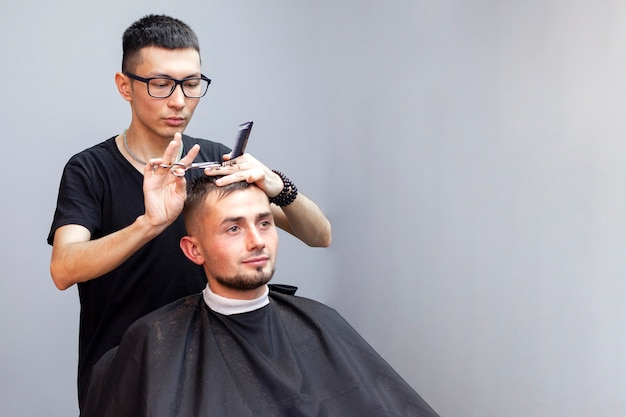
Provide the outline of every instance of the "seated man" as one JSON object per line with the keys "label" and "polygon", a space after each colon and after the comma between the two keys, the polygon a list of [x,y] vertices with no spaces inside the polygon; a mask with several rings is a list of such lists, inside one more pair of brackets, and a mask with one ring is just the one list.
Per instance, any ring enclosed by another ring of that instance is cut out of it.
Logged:
{"label": "seated man", "polygon": [[204,268],[209,283],[202,293],[184,298],[159,309],[138,320],[128,329],[119,346],[105,354],[95,366],[87,394],[83,416],[135,417],[206,416],[232,417],[273,416],[356,416],[437,416],[435,412],[357,333],[336,311],[320,303],[293,295],[292,287],[268,285],[275,269],[278,238],[267,195],[255,185],[241,182],[222,187],[214,185],[215,177],[202,176],[192,186],[183,211],[188,235],[181,239],[180,246],[187,257]]}

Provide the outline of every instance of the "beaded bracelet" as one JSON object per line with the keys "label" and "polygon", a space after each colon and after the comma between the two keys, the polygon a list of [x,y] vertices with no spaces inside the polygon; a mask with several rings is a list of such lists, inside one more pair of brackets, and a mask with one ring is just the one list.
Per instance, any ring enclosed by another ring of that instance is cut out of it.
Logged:
{"label": "beaded bracelet", "polygon": [[280,207],[285,207],[292,203],[296,199],[298,192],[297,188],[282,172],[275,170],[271,170],[275,173],[280,176],[283,182],[284,186],[282,190],[279,194],[274,197],[269,198],[270,203],[272,203]]}

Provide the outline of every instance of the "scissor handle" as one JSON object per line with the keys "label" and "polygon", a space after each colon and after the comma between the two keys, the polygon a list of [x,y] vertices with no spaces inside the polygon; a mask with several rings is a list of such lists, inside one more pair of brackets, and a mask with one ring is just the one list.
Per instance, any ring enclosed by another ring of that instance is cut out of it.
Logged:
{"label": "scissor handle", "polygon": [[181,162],[177,162],[172,164],[170,170],[172,174],[178,177],[184,177],[187,169],[191,168],[192,164],[186,164]]}

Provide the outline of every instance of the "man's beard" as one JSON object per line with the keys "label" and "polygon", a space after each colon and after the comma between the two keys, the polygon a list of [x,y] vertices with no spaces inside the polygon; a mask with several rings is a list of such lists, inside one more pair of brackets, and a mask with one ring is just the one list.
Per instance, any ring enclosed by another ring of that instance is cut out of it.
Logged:
{"label": "man's beard", "polygon": [[215,276],[216,281],[222,286],[233,290],[242,291],[247,291],[256,289],[268,283],[271,279],[275,270],[273,267],[270,272],[264,272],[263,268],[258,268],[255,274],[237,275],[231,277]]}

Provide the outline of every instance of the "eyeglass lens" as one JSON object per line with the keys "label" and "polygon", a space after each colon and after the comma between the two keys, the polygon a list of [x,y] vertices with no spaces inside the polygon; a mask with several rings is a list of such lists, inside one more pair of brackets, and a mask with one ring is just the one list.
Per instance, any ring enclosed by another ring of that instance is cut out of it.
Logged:
{"label": "eyeglass lens", "polygon": [[205,95],[209,85],[207,80],[200,78],[191,78],[178,82],[174,80],[165,78],[161,79],[156,79],[151,79],[148,85],[148,93],[155,98],[164,98],[170,96],[173,92],[177,84],[181,85],[184,95],[191,98],[199,98]]}

